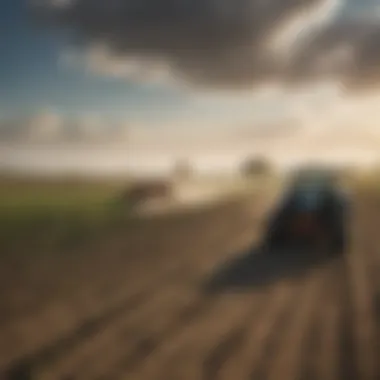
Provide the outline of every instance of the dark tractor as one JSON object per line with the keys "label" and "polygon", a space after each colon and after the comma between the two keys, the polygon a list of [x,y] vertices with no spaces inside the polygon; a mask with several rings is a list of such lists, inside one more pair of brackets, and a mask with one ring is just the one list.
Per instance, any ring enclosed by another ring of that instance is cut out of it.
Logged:
{"label": "dark tractor", "polygon": [[344,191],[338,186],[335,176],[329,172],[322,170],[300,171],[293,180],[284,197],[280,202],[276,211],[270,219],[264,246],[270,249],[294,248],[298,247],[320,249],[336,254],[341,254],[345,252],[347,240],[348,208],[348,198]]}

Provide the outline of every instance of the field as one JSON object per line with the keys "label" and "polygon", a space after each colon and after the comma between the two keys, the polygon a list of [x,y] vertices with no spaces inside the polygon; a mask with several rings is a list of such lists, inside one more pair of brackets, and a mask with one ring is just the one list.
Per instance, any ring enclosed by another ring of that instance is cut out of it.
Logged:
{"label": "field", "polygon": [[271,206],[272,194],[266,189],[260,194],[236,197],[202,209],[194,209],[181,213],[101,225],[85,244],[44,246],[42,250],[28,249],[27,238],[1,256],[0,275],[0,379],[67,380],[124,380],[194,380],[251,379],[266,380],[335,380],[378,379],[380,375],[378,360],[380,336],[378,293],[379,286],[378,225],[380,221],[380,193],[362,188],[355,192],[350,249],[346,257],[329,260],[318,258],[295,258],[287,261],[255,255],[254,251],[263,229],[263,219]]}
{"label": "field", "polygon": [[[8,250],[10,246],[26,241],[29,248],[31,243],[36,249],[52,249],[56,246],[74,243],[76,239],[82,239],[98,226],[115,219],[121,216],[113,202],[121,192],[129,185],[123,181],[89,181],[70,179],[38,180],[26,178],[10,178],[0,178],[0,245],[1,251]],[[17,251],[24,248],[18,244]]]}

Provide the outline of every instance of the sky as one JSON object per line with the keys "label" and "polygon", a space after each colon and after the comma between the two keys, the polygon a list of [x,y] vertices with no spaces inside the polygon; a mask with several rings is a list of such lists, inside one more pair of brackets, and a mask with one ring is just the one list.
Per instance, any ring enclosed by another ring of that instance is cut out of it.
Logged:
{"label": "sky", "polygon": [[377,143],[380,94],[380,5],[374,0],[112,0],[3,0],[0,5],[0,166],[27,170],[73,170],[79,167],[92,172],[119,170],[132,167],[163,167],[180,156],[191,157],[205,167],[218,166],[230,167],[247,155],[266,154],[283,163],[314,156],[336,160],[349,158],[357,162],[379,161]]}

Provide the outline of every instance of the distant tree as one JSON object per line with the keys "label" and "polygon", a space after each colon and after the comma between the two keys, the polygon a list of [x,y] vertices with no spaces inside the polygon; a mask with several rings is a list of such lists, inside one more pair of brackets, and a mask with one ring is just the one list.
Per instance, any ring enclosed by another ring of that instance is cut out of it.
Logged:
{"label": "distant tree", "polygon": [[176,162],[174,166],[173,175],[175,179],[182,180],[188,179],[192,174],[193,173],[193,169],[189,161],[185,159],[181,159]]}
{"label": "distant tree", "polygon": [[266,159],[262,157],[256,157],[254,158],[249,158],[244,161],[241,166],[241,173],[246,177],[254,177],[258,176],[267,175],[271,173],[272,172],[272,168],[270,162]]}

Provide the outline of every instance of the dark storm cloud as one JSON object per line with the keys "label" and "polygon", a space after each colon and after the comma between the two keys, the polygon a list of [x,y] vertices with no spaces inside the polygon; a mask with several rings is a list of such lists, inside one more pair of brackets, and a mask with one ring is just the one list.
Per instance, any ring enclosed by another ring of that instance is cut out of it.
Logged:
{"label": "dark storm cloud", "polygon": [[289,84],[329,77],[340,80],[347,85],[371,84],[380,78],[380,70],[376,68],[380,63],[380,28],[378,23],[370,23],[366,20],[352,21],[344,20],[327,26],[316,34],[290,60],[284,61],[272,54],[268,48],[268,38],[272,32],[277,31],[295,15],[308,11],[323,0],[71,0],[39,1],[46,4],[37,8],[45,18],[74,31],[75,41],[79,46],[105,45],[114,56],[121,58],[140,57],[168,62],[172,76],[205,86],[244,87],[269,80],[277,80]]}
{"label": "dark storm cloud", "polygon": [[362,89],[372,88],[380,82],[380,20],[358,19],[351,19],[347,20],[341,20],[325,28],[311,39],[307,45],[293,58],[287,74],[290,81],[301,81],[310,80],[314,78],[328,78],[337,79],[348,88],[357,90]]}

